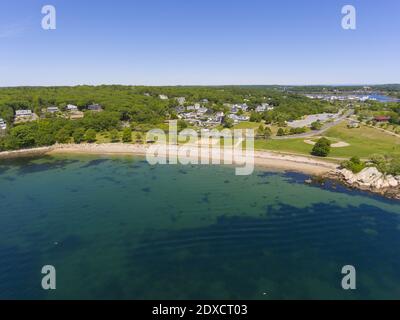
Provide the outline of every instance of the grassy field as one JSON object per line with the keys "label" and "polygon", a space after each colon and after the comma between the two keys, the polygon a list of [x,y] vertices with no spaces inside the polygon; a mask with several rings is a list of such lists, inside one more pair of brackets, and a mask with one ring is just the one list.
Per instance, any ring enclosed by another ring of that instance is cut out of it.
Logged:
{"label": "grassy field", "polygon": [[[355,155],[365,159],[369,158],[373,154],[384,154],[400,156],[400,138],[381,131],[375,128],[364,126],[352,129],[347,128],[347,124],[344,122],[328,130],[324,135],[334,143],[342,141],[350,144],[350,146],[338,148],[331,148],[330,158],[349,158]],[[272,140],[257,139],[255,142],[255,148],[259,150],[269,150],[273,151],[295,153],[299,154],[310,155],[313,146],[304,142],[305,138],[300,139]],[[259,123],[245,122],[235,126],[236,129],[253,128],[258,128]],[[110,139],[107,133],[97,134],[97,143],[109,143]],[[312,137],[307,139],[315,141],[318,138]],[[132,139],[135,140],[135,132]]]}
{"label": "grassy field", "polygon": [[[362,126],[360,128],[348,129],[346,123],[342,123],[328,130],[325,134],[326,137],[331,139],[334,142],[342,141],[351,144],[347,147],[337,148],[332,148],[329,157],[342,158],[349,158],[356,155],[362,158],[368,158],[373,154],[380,153],[378,154],[400,155],[400,138],[389,135],[389,134],[370,127]],[[312,145],[309,145],[304,142],[305,139],[289,139],[287,140],[257,140],[255,144],[256,149],[264,149],[276,151],[299,153],[309,155],[313,147]]]}

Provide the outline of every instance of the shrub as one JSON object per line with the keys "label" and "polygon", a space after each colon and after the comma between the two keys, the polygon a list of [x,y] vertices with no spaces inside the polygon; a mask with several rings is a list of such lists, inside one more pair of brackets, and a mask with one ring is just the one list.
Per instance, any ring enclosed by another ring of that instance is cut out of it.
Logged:
{"label": "shrub", "polygon": [[277,136],[284,136],[285,134],[285,132],[283,128],[279,128],[277,132]]}
{"label": "shrub", "polygon": [[125,128],[123,131],[122,137],[122,141],[125,143],[131,142],[132,140],[132,130],[129,128]]}
{"label": "shrub", "polygon": [[85,141],[86,141],[90,143],[92,143],[96,141],[96,131],[92,129],[88,129],[85,134]]}
{"label": "shrub", "polygon": [[114,129],[110,132],[110,136],[111,142],[115,142],[119,141],[119,134],[117,130],[115,129]]}
{"label": "shrub", "polygon": [[79,144],[83,141],[84,141],[85,132],[83,128],[78,128],[73,132],[72,136],[75,143]]}
{"label": "shrub", "polygon": [[352,171],[354,173],[358,173],[363,170],[366,166],[364,162],[361,161],[359,157],[355,156],[349,160],[342,163],[341,165],[345,168]]}
{"label": "shrub", "polygon": [[316,121],[312,123],[311,124],[311,129],[314,130],[320,130],[322,127],[322,123],[320,121]]}
{"label": "shrub", "polygon": [[324,138],[320,138],[314,146],[311,153],[316,156],[323,157],[327,157],[330,152],[331,148],[331,144],[330,140],[327,139],[323,137]]}

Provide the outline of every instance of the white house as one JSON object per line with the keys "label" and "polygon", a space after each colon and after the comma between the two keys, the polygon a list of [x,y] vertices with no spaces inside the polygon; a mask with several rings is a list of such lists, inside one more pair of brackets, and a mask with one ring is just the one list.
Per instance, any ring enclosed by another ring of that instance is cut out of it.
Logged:
{"label": "white house", "polygon": [[160,93],[159,98],[162,100],[168,100],[168,96],[161,94]]}
{"label": "white house", "polygon": [[30,110],[16,110],[15,115],[18,117],[28,117],[32,116],[32,111]]}
{"label": "white house", "polygon": [[258,112],[262,112],[274,110],[274,107],[269,105],[268,103],[262,103],[262,104],[256,107],[255,111]]}
{"label": "white house", "polygon": [[1,118],[0,119],[0,130],[5,130],[7,129],[7,125],[5,121]]}
{"label": "white house", "polygon": [[244,104],[240,105],[240,107],[245,113],[247,111],[249,107],[248,106],[247,104]]}
{"label": "white house", "polygon": [[207,108],[203,107],[202,107],[198,109],[197,112],[199,114],[204,114],[209,110]]}
{"label": "white house", "polygon": [[59,108],[54,106],[50,107],[48,107],[47,110],[48,113],[54,113],[59,112]]}
{"label": "white house", "polygon": [[237,113],[239,110],[237,106],[235,105],[236,106],[232,106],[230,110],[231,113]]}
{"label": "white house", "polygon": [[71,112],[75,111],[78,111],[78,107],[74,105],[69,104],[66,106],[66,110]]}
{"label": "white house", "polygon": [[177,97],[176,100],[180,105],[182,105],[186,102],[186,98],[184,97]]}

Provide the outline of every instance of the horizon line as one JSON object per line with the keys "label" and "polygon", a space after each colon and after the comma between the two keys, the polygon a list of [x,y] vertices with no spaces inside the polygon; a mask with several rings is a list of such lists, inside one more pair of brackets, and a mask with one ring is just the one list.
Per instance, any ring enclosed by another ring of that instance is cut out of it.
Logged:
{"label": "horizon line", "polygon": [[120,84],[116,83],[112,84],[84,84],[46,85],[22,85],[0,86],[1,89],[10,88],[35,88],[58,87],[69,87],[90,86],[94,87],[103,86],[120,86],[143,87],[232,87],[249,86],[282,87],[345,87],[349,87],[353,86],[357,87],[366,86],[400,86],[400,82],[398,83],[367,83],[345,84],[169,84],[159,85],[137,84]]}

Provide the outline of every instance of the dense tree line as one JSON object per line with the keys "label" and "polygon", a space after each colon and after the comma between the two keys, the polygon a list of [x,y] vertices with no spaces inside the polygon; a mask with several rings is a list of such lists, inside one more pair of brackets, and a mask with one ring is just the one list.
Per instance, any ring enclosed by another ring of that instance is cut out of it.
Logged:
{"label": "dense tree line", "polygon": [[[178,104],[175,98],[186,97],[185,105],[201,102],[211,110],[228,112],[230,107],[226,104],[247,103],[252,116],[252,121],[258,121],[264,120],[268,123],[274,122],[282,124],[286,121],[293,120],[307,114],[336,111],[339,106],[323,101],[312,100],[299,95],[286,93],[273,87],[239,86],[209,87],[147,87],[133,86],[106,85],[100,86],[52,87],[34,87],[0,88],[0,117],[6,121],[8,126],[7,134],[0,138],[0,149],[5,150],[50,145],[55,143],[92,141],[96,133],[120,129],[122,121],[131,123],[131,128],[136,131],[144,131],[163,124],[165,120],[174,118],[174,109]],[[80,110],[85,112],[85,118],[73,121],[57,117],[43,118],[35,122],[13,125],[15,111],[21,109],[29,109],[41,116],[43,108],[54,106],[58,107],[62,110],[68,104],[76,105]],[[275,110],[259,114],[253,111],[260,103],[269,103]],[[94,103],[102,105],[104,112],[97,113],[86,111],[87,106]],[[234,125],[227,119],[224,123],[226,128]],[[169,99],[160,99],[159,95],[166,95]]]}

